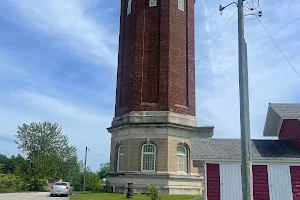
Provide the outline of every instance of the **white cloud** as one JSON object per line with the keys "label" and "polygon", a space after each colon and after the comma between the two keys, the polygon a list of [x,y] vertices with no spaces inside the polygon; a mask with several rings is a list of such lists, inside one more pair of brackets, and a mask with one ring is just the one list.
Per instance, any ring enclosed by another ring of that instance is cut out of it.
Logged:
{"label": "white cloud", "polygon": [[[235,16],[223,33],[197,68],[197,109],[199,124],[211,124],[215,125],[215,137],[225,137],[236,138],[240,137],[239,108],[239,90],[237,46],[237,16]],[[288,64],[262,28],[258,21],[245,21],[246,39],[248,43],[249,75],[250,106],[251,122],[251,129],[252,137],[257,138],[261,138],[264,123],[268,105],[268,102],[293,102],[300,92],[294,89],[300,84],[300,79],[296,74],[292,72]],[[279,28],[290,24],[288,19],[282,19],[279,23],[275,20],[280,13],[272,13],[271,11],[276,9],[276,5],[268,4],[269,9],[263,14],[269,19],[265,22],[265,25],[277,40],[280,45],[285,45],[287,40],[289,48],[285,48],[285,53],[295,64],[300,62],[300,59],[292,55],[298,51],[292,47],[298,46],[299,42],[291,37],[292,33],[300,31],[299,14],[295,16],[296,22],[291,29],[281,29]],[[206,35],[205,39],[209,44],[202,42],[195,45],[207,44],[199,50],[196,55],[198,59],[215,38],[235,10],[235,8],[226,8],[221,17],[217,11],[218,4],[213,2],[202,8],[205,13],[210,13],[202,18],[205,22],[205,27],[217,26],[216,30],[206,28]],[[300,4],[295,2],[293,9],[300,8]],[[204,76],[205,80],[199,80]],[[201,12],[198,9],[196,13]]]}
{"label": "white cloud", "polygon": [[[86,59],[99,64],[101,63],[104,66],[116,67],[117,63],[117,46],[118,38],[116,32],[110,32],[108,28],[109,24],[103,24],[104,20],[98,21],[89,14],[88,11],[91,2],[80,0],[65,1],[57,0],[49,0],[45,1],[35,0],[23,0],[25,1],[13,0],[14,4],[18,8],[17,12],[22,15],[23,19],[33,25],[33,27],[59,39],[60,43],[70,48],[71,51],[76,51],[77,55],[82,56]],[[100,7],[98,12],[102,12],[103,8]]]}
{"label": "white cloud", "polygon": [[24,92],[20,94],[16,94],[16,97],[17,96],[24,100],[28,105],[33,106],[37,109],[50,113],[61,116],[66,118],[83,121],[84,122],[93,122],[93,123],[102,121],[108,119],[105,117],[103,117],[90,110],[90,108],[84,107],[82,108],[72,104],[72,103],[65,101],[60,100],[56,98],[45,95],[40,94],[38,93]]}
{"label": "white cloud", "polygon": [[[12,94],[10,97],[11,101],[14,101],[13,105],[17,105],[15,101],[19,102],[22,105],[17,109],[10,107],[2,108],[0,105],[0,122],[4,125],[0,131],[0,136],[3,136],[13,138],[16,132],[17,126],[26,123],[45,121],[58,122],[62,127],[65,134],[69,136],[70,143],[76,146],[79,150],[79,155],[82,160],[84,157],[85,146],[88,146],[91,150],[89,157],[89,164],[95,171],[100,164],[101,163],[108,162],[109,158],[108,153],[109,155],[110,143],[108,142],[110,139],[110,133],[105,129],[109,126],[113,116],[111,116],[106,113],[98,113],[101,111],[101,107],[95,108],[91,108],[87,105],[81,104],[75,104],[72,102],[55,97],[26,91]],[[0,147],[0,152],[9,152],[4,150],[8,145],[11,152],[15,152],[16,144],[8,143]]]}

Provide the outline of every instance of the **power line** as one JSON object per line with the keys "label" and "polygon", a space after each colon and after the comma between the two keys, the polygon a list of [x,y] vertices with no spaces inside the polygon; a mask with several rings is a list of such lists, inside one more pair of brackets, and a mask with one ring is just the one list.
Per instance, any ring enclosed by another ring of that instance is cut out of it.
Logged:
{"label": "power line", "polygon": [[254,12],[252,11],[260,9],[259,10],[261,11],[260,5],[260,1],[258,0],[252,0],[251,3],[253,4],[251,5],[249,1],[251,0],[248,0],[246,1],[245,2],[244,7],[248,9],[247,10],[250,12]]}
{"label": "power line", "polygon": [[101,154],[93,153],[89,153],[95,156],[101,157],[104,156],[102,157],[107,156],[111,154]]}
{"label": "power line", "polygon": [[211,48],[214,44],[216,41],[220,36],[223,32],[229,23],[237,12],[237,10],[236,10],[228,21],[219,33],[215,39],[209,47],[201,57],[196,64],[196,68],[200,62],[206,54]]}
{"label": "power line", "polygon": [[248,8],[250,10],[253,6],[252,7],[248,1],[246,1],[244,5],[244,7]]}
{"label": "power line", "polygon": [[271,35],[263,24],[262,22],[257,15],[255,15],[258,20],[266,32],[273,42],[284,57],[289,64],[291,68],[295,71],[295,72],[300,78],[300,74],[298,72],[293,66],[287,57],[280,48],[279,46],[275,41]]}

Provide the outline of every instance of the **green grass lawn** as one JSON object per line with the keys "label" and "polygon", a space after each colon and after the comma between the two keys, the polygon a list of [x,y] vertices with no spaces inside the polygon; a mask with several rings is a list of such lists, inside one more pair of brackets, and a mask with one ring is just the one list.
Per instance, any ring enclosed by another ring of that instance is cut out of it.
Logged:
{"label": "green grass lawn", "polygon": [[[87,194],[75,194],[70,197],[70,200],[118,200],[127,199],[126,196],[126,194],[121,194],[103,193],[91,193]],[[164,195],[162,198],[162,200],[191,200],[191,199],[199,197],[200,196],[190,195]],[[151,199],[147,196],[145,195],[139,195],[135,194],[133,200],[149,200]],[[203,198],[200,198],[196,200],[203,200]]]}

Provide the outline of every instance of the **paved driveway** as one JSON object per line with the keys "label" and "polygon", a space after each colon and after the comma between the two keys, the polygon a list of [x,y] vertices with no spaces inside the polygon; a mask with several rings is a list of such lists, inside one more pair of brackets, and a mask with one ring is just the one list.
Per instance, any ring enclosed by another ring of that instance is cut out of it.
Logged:
{"label": "paved driveway", "polygon": [[51,197],[49,196],[49,192],[45,193],[18,193],[4,194],[0,194],[0,200],[69,200],[69,198],[67,197]]}

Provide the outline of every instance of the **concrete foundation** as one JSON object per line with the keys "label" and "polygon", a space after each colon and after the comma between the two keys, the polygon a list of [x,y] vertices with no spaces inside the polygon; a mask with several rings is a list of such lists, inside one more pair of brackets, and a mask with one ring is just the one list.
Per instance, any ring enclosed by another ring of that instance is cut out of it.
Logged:
{"label": "concrete foundation", "polygon": [[128,174],[118,175],[114,177],[114,175],[108,179],[107,185],[110,192],[121,193],[127,193],[127,182],[134,182],[134,193],[143,194],[147,193],[147,189],[146,189],[148,185],[156,185],[159,187],[162,194],[198,194],[202,195],[203,185],[203,176],[197,175],[187,175],[183,176],[172,174],[146,174],[138,173],[134,174]]}

